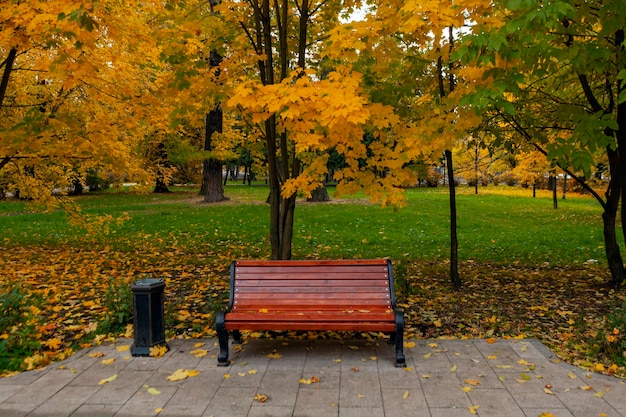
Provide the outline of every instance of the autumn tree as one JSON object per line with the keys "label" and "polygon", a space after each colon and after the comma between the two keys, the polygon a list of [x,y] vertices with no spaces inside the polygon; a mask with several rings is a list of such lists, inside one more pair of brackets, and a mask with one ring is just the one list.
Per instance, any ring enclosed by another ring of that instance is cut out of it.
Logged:
{"label": "autumn tree", "polygon": [[[612,286],[619,286],[626,276],[616,231],[616,219],[620,200],[625,198],[626,161],[623,154],[626,148],[626,53],[624,41],[625,22],[623,18],[624,2],[619,0],[578,2],[564,1],[510,1],[495,2],[495,8],[506,8],[506,23],[500,27],[483,27],[465,40],[462,57],[477,63],[486,70],[485,79],[489,83],[467,96],[466,101],[482,114],[495,115],[494,122],[506,124],[518,132],[521,139],[561,168],[591,193],[603,208],[604,239]],[[604,197],[587,184],[598,155],[602,155],[606,165],[610,167],[610,179]],[[626,212],[622,203],[622,230],[626,225]]]}
{"label": "autumn tree", "polygon": [[[328,150],[333,149],[345,157],[345,166],[334,174],[339,190],[349,192],[363,187],[369,190],[373,200],[385,203],[398,201],[402,192],[393,186],[408,183],[408,176],[402,169],[401,157],[389,129],[397,120],[390,107],[369,102],[361,87],[361,75],[340,61],[321,77],[320,61],[330,54],[321,41],[331,36],[331,31],[340,24],[338,16],[357,3],[334,1],[283,1],[255,0],[245,4],[237,2],[224,2],[220,5],[222,13],[240,29],[240,46],[247,42],[247,49],[242,48],[238,56],[253,56],[256,60],[256,69],[247,68],[247,74],[238,79],[231,97],[227,102],[229,109],[240,111],[247,124],[253,128],[253,135],[262,139],[267,153],[267,167],[270,186],[270,237],[273,259],[290,259],[296,199],[299,193],[307,196],[322,184],[329,156]],[[371,132],[375,140],[367,147],[363,142],[364,131]]]}
{"label": "autumn tree", "polygon": [[[0,12],[0,114],[0,174],[25,196],[44,203],[54,203],[53,191],[67,189],[78,182],[83,183],[89,172],[105,171],[121,178],[141,180],[149,176],[141,167],[141,155],[136,153],[135,140],[144,133],[145,108],[128,103],[139,103],[147,90],[151,73],[138,69],[152,57],[144,24],[151,17],[152,9],[143,9],[139,3],[122,5],[105,1],[88,5],[78,2],[4,2]],[[135,12],[133,19],[126,19],[126,7],[132,7]],[[142,51],[142,63],[138,62],[138,50]]]}

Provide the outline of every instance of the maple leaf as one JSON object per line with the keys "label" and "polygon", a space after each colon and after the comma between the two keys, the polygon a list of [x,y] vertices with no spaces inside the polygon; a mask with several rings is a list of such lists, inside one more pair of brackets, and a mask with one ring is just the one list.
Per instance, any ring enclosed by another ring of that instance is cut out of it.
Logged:
{"label": "maple leaf", "polygon": [[204,357],[208,355],[208,350],[202,349],[197,349],[190,351],[190,354],[198,358]]}
{"label": "maple leaf", "polygon": [[180,368],[166,378],[168,381],[172,381],[173,382],[183,380],[189,377],[193,377],[198,375],[199,373],[198,371],[194,370],[189,370],[181,368]]}
{"label": "maple leaf", "polygon": [[149,356],[151,357],[158,358],[163,357],[168,350],[168,347],[165,345],[158,345],[150,347],[149,352]]}
{"label": "maple leaf", "polygon": [[57,338],[52,338],[54,339],[49,339],[44,342],[43,344],[50,349],[54,350],[58,350],[61,345],[62,345],[62,341],[61,340]]}

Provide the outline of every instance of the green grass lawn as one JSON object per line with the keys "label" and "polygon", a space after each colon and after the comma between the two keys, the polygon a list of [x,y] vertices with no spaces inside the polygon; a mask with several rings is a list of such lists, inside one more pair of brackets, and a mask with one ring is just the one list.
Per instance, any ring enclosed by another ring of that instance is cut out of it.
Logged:
{"label": "green grass lawn", "polygon": [[[119,222],[113,221],[89,235],[85,229],[68,225],[67,217],[63,212],[43,213],[31,212],[24,202],[5,201],[0,203],[0,223],[5,245],[59,244],[80,245],[85,243],[106,245],[118,249],[133,249],[137,243],[147,239],[166,248],[174,242],[189,248],[212,246],[244,247],[236,255],[247,257],[269,257],[267,187],[232,185],[225,188],[230,201],[211,205],[202,203],[195,189],[176,189],[174,193],[161,195],[124,192],[87,195],[75,198],[89,224],[96,224],[95,216],[126,219]],[[529,190],[501,186],[482,188],[477,196],[468,187],[459,187],[457,192],[459,253],[461,260],[539,265],[545,263],[557,265],[582,264],[591,258],[603,262],[604,255],[600,205],[592,198],[570,195],[565,200],[559,199],[559,209],[553,209],[550,195],[546,192],[533,199]],[[294,246],[294,258],[354,258],[385,257],[425,261],[441,261],[449,258],[449,209],[446,188],[407,189],[407,206],[399,209],[373,205],[363,196],[336,197],[331,189],[333,201],[329,203],[299,203],[296,210]]]}

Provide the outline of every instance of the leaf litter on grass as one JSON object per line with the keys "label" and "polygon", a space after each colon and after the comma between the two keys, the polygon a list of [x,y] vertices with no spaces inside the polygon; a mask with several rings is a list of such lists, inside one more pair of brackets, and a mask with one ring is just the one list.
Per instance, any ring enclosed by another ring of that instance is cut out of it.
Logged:
{"label": "leaf litter on grass", "polygon": [[[538,338],[564,360],[573,364],[626,377],[626,370],[597,355],[590,341],[597,332],[613,333],[605,318],[615,305],[620,305],[625,297],[621,292],[609,293],[599,285],[609,278],[604,268],[594,265],[563,267],[544,265],[536,267],[465,262],[459,266],[464,287],[454,292],[449,285],[448,263],[411,262],[402,260],[403,280],[396,288],[399,306],[407,319],[406,338],[434,339],[439,338]],[[167,250],[151,245],[148,239],[144,246],[128,252],[90,244],[81,248],[36,246],[16,247],[0,252],[0,267],[4,272],[0,284],[18,283],[41,299],[40,305],[32,305],[34,330],[27,336],[36,339],[40,348],[24,360],[23,370],[66,358],[75,349],[101,343],[104,337],[94,337],[95,325],[108,313],[103,297],[111,278],[121,285],[128,285],[135,280],[147,276],[165,279],[166,326],[168,337],[197,338],[214,337],[213,322],[215,311],[225,309],[228,299],[229,263],[242,255],[240,246],[227,247],[218,252],[210,245],[192,251],[175,243]],[[290,333],[289,337],[311,337],[310,333]],[[132,328],[127,328],[114,336],[132,335]],[[265,333],[255,332],[255,336],[264,338]],[[343,337],[343,334],[332,334],[327,337]]]}

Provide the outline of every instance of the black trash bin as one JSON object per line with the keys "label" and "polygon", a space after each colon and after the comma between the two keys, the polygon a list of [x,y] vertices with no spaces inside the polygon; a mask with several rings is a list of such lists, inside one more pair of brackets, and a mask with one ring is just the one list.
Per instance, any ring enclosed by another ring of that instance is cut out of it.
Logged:
{"label": "black trash bin", "polygon": [[163,280],[150,278],[139,280],[130,285],[133,294],[134,312],[134,342],[131,348],[131,352],[132,356],[150,356],[150,348],[157,346],[165,346],[169,351],[169,347],[165,340],[164,299],[164,292],[165,284]]}

